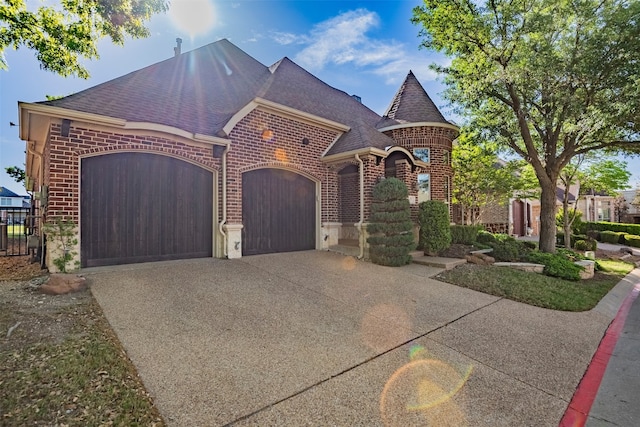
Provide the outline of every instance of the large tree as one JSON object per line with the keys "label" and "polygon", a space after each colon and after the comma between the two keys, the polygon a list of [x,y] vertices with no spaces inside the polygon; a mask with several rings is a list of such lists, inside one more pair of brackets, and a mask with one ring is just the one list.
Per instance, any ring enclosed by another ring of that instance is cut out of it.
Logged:
{"label": "large tree", "polygon": [[16,49],[23,47],[34,50],[41,68],[52,71],[63,76],[76,75],[85,79],[90,75],[80,62],[81,58],[92,59],[98,58],[97,41],[104,37],[109,37],[115,44],[123,44],[126,36],[137,38],[147,37],[150,33],[144,24],[153,14],[166,11],[168,6],[168,0],[62,0],[50,3],[41,3],[36,7],[27,7],[27,0],[1,0],[0,5],[0,69],[7,69],[8,65],[4,57],[4,50],[10,47]]}
{"label": "large tree", "polygon": [[472,0],[425,0],[424,5],[415,8],[413,22],[422,26],[423,46],[451,57],[451,65],[436,67],[443,74],[447,89],[444,96],[460,107],[460,112],[469,118],[470,125],[484,131],[486,139],[496,141],[512,150],[532,165],[541,188],[540,249],[547,252],[555,251],[555,222],[556,186],[561,171],[575,156],[595,150],[637,149],[640,126],[636,109],[640,102],[640,0],[488,0],[483,2]]}

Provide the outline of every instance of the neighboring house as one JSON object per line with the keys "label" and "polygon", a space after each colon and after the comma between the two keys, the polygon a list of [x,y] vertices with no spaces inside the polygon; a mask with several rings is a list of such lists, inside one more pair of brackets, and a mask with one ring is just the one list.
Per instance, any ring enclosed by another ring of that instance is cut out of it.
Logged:
{"label": "neighboring house", "polygon": [[[366,251],[365,227],[370,214],[373,186],[382,178],[394,176],[407,183],[415,221],[418,201],[430,198],[449,202],[452,172],[450,164],[452,144],[459,129],[444,118],[410,71],[382,118],[353,97],[324,83],[285,57],[268,68],[225,39],[194,50],[174,57],[64,98],[36,103],[19,103],[21,138],[27,142],[27,176],[40,195],[45,219],[60,217],[76,221],[79,259],[81,267],[197,257],[237,258],[245,255],[329,248],[343,239],[358,239],[361,255]],[[49,247],[46,263],[51,268],[55,248]]]}
{"label": "neighboring house", "polygon": [[0,187],[0,222],[10,225],[15,224],[24,224],[24,221],[29,213],[30,207],[30,196],[21,196],[4,187]]}
{"label": "neighboring house", "polygon": [[640,205],[633,205],[634,200],[638,197],[638,189],[623,191],[621,193],[625,199],[626,205],[628,208],[624,215],[622,215],[621,222],[625,223],[629,223],[640,224]]}
{"label": "neighboring house", "polygon": [[615,222],[615,211],[614,204],[615,196],[611,196],[603,192],[590,192],[593,194],[587,194],[580,196],[577,205],[577,210],[582,213],[581,219],[585,222],[596,222],[600,221]]}

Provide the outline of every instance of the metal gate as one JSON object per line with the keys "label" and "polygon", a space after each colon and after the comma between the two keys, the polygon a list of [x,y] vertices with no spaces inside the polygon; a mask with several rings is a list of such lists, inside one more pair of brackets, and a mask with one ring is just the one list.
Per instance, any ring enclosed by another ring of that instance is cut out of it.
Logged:
{"label": "metal gate", "polygon": [[38,245],[33,243],[37,240],[37,229],[39,222],[32,208],[2,207],[0,210],[0,256],[20,256],[29,255],[31,247],[35,249]]}

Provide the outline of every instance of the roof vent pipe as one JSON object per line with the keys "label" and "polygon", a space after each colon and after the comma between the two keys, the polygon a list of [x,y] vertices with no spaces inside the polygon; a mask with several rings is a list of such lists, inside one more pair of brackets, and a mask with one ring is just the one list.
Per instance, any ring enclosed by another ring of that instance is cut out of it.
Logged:
{"label": "roof vent pipe", "polygon": [[176,38],[177,47],[174,47],[174,51],[175,57],[179,56],[181,53],[181,49],[182,39],[180,38]]}

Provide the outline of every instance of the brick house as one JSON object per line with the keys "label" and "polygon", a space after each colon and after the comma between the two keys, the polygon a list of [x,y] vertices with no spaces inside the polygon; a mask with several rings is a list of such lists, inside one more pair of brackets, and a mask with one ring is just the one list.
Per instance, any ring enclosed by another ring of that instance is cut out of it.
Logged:
{"label": "brick house", "polygon": [[[383,177],[397,176],[408,185],[415,220],[418,202],[428,198],[449,201],[452,172],[450,163],[452,143],[459,129],[445,119],[410,71],[384,116],[380,116],[353,97],[324,83],[285,57],[268,68],[225,39],[182,54],[177,47],[175,57],[58,100],[19,104],[21,138],[27,142],[27,173],[32,189],[41,192],[44,219],[68,218],[77,223],[78,257],[82,267],[198,257],[238,258],[244,255],[314,249],[327,250],[343,239],[357,243],[361,257],[366,255],[365,227],[370,213],[372,187]],[[46,263],[50,268],[57,247],[49,242]]]}

